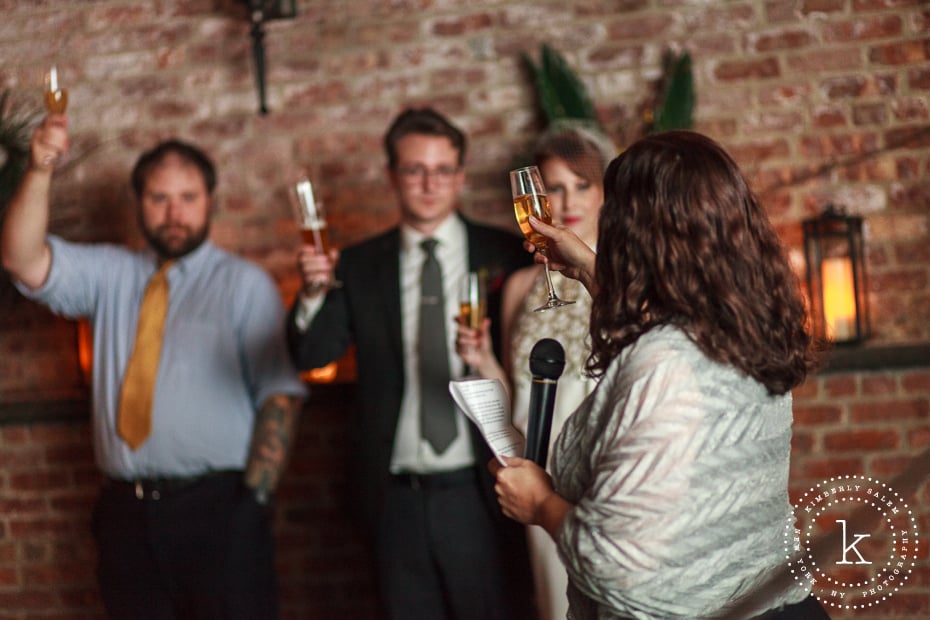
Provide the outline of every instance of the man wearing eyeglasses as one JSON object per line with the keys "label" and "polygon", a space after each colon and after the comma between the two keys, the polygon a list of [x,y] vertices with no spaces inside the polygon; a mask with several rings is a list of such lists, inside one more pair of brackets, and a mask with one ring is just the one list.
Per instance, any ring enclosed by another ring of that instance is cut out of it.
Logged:
{"label": "man wearing eyeglasses", "polygon": [[[371,540],[386,617],[399,620],[426,619],[488,620],[532,617],[523,536],[502,519],[486,464],[492,455],[475,427],[453,406],[447,380],[464,375],[463,363],[454,351],[454,318],[458,313],[458,287],[469,271],[488,270],[490,283],[502,282],[506,275],[531,261],[518,236],[474,223],[455,211],[465,180],[466,137],[459,129],[431,108],[405,110],[396,118],[385,136],[388,176],[400,207],[401,221],[396,228],[338,253],[322,254],[307,244],[297,256],[305,289],[293,307],[288,325],[288,341],[294,361],[303,369],[317,368],[341,357],[351,344],[356,345],[358,404],[352,426],[349,453],[352,510]],[[498,316],[499,287],[489,286],[488,317]]]}

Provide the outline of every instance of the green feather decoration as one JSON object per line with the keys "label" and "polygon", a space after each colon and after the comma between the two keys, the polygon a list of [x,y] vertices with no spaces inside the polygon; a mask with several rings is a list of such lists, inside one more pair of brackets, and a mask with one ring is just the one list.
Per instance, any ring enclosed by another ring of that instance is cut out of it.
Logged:
{"label": "green feather decoration", "polygon": [[558,51],[546,44],[541,44],[540,61],[537,65],[527,53],[523,57],[531,69],[537,89],[540,104],[548,125],[563,119],[573,119],[589,121],[595,126],[600,126],[593,102],[584,84],[572,70],[564,58]]}
{"label": "green feather decoration", "polygon": [[677,56],[668,50],[663,57],[664,80],[657,98],[653,119],[652,132],[656,132],[677,129],[691,129],[693,125],[693,112],[695,104],[695,91],[692,70],[692,62],[689,52],[684,52]]}

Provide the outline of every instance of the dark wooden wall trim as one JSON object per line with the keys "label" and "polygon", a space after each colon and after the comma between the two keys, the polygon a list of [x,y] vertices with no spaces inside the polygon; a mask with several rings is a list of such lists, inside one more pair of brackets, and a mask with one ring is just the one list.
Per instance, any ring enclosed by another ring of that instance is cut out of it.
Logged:
{"label": "dark wooden wall trim", "polygon": [[873,346],[866,345],[845,347],[840,345],[831,351],[825,367],[819,373],[823,374],[854,371],[874,371],[910,368],[930,367],[930,343],[920,343],[922,344]]}

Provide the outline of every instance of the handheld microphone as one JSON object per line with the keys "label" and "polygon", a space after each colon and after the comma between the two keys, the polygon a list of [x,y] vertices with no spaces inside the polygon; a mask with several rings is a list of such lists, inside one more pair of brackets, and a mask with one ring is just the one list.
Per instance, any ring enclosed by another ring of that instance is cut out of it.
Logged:
{"label": "handheld microphone", "polygon": [[525,451],[525,458],[533,461],[541,467],[546,467],[551,426],[556,394],[556,385],[565,365],[565,356],[563,346],[555,339],[545,338],[537,342],[531,351],[529,362],[532,379],[529,407],[528,427]]}

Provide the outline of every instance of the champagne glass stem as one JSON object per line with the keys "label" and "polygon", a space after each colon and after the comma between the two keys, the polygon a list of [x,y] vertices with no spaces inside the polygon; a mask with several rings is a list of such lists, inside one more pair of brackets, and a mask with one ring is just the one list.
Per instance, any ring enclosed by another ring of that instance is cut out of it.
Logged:
{"label": "champagne glass stem", "polygon": [[550,301],[558,298],[556,294],[552,283],[550,271],[548,264],[544,264],[544,269],[548,296],[548,300]]}
{"label": "champagne glass stem", "polygon": [[536,312],[542,312],[550,309],[569,305],[575,303],[573,300],[564,300],[558,297],[552,284],[551,275],[548,263],[544,263],[544,270],[546,281],[547,295],[547,299],[545,304],[533,310]]}

